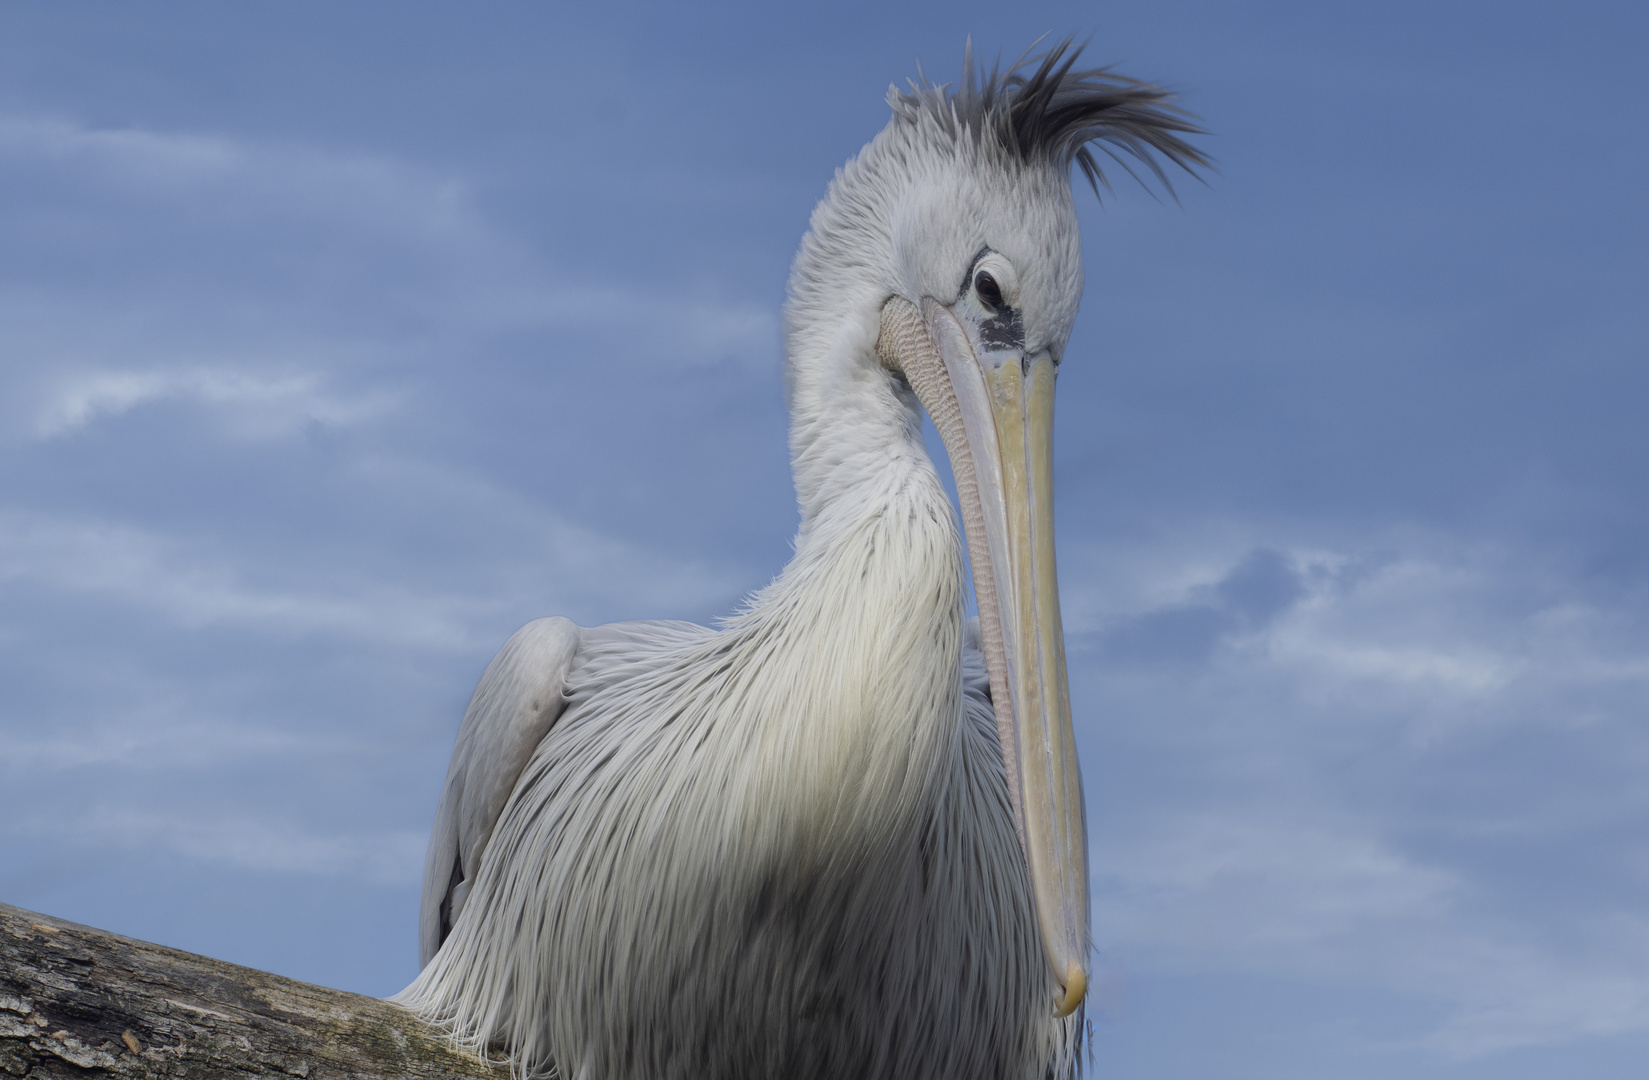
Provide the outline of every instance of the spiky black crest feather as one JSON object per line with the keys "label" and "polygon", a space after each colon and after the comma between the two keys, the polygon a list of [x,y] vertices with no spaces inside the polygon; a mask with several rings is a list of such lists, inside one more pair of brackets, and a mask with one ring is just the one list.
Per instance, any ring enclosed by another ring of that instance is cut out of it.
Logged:
{"label": "spiky black crest feather", "polygon": [[1158,86],[1112,73],[1109,68],[1073,70],[1084,47],[1068,38],[1040,55],[1025,54],[1005,71],[994,65],[988,75],[976,68],[970,42],[965,51],[961,84],[930,84],[924,76],[912,81],[907,92],[891,86],[888,99],[896,114],[914,123],[927,118],[952,134],[987,141],[1021,162],[1067,168],[1075,162],[1098,195],[1100,185],[1111,186],[1089,146],[1095,143],[1133,177],[1139,179],[1126,158],[1145,164],[1170,193],[1173,189],[1159,156],[1195,176],[1198,168],[1210,168],[1212,161],[1178,134],[1206,134],[1185,111],[1173,103],[1173,94]]}

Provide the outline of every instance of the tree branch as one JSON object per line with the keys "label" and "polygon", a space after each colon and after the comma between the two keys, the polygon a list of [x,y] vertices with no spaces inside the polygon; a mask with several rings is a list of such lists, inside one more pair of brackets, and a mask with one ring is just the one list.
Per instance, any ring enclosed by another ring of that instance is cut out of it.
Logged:
{"label": "tree branch", "polygon": [[169,1078],[294,1076],[314,1080],[348,1077],[475,1078],[506,1080],[509,1071],[455,1049],[440,1033],[393,1003],[317,986],[108,933],[0,904],[0,1080],[95,1076]]}

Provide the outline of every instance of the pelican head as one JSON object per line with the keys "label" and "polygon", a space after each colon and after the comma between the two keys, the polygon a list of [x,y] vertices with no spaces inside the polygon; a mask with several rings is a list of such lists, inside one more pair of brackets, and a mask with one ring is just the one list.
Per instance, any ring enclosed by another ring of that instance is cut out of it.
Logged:
{"label": "pelican head", "polygon": [[[889,89],[892,122],[840,173],[816,213],[793,272],[789,314],[794,455],[807,532],[809,459],[818,426],[828,426],[829,395],[886,375],[894,398],[914,398],[933,420],[949,455],[970,553],[979,625],[1014,818],[1027,866],[1044,951],[1056,989],[1055,1016],[1072,1013],[1087,992],[1089,946],[1085,811],[1069,701],[1053,542],[1052,425],[1057,376],[1083,291],[1081,248],[1070,178],[1074,163],[1096,189],[1104,180],[1088,144],[1122,151],[1166,180],[1152,150],[1188,170],[1207,161],[1174,133],[1196,131],[1159,88],[1097,71],[1072,70],[1080,49],[1065,43],[1026,64],[976,78],[970,50],[958,88],[912,83],[909,90]],[[845,322],[849,331],[831,340],[818,334],[819,322]]]}

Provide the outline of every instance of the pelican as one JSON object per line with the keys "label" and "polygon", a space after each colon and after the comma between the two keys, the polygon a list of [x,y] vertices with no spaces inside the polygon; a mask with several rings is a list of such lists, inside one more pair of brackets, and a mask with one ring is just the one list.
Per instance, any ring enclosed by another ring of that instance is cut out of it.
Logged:
{"label": "pelican", "polygon": [[[515,633],[485,671],[462,720],[430,842],[422,895],[420,976],[396,998],[478,1053],[507,1056],[518,1074],[597,1080],[673,1078],[1041,1078],[1074,1072],[1090,966],[1085,811],[1069,702],[1053,548],[1052,415],[1056,378],[1084,285],[1071,171],[1105,182],[1089,144],[1137,159],[1166,181],[1159,157],[1189,171],[1207,161],[1176,134],[1197,132],[1163,89],[1099,70],[1075,70],[1081,48],[1068,42],[987,75],[965,54],[961,84],[890,88],[891,121],[836,176],[813,213],[790,276],[786,333],[790,450],[801,519],[789,565],[716,630],[683,622],[629,622],[584,629],[563,618],[538,619]],[[959,494],[962,529],[922,438],[923,409],[942,437]],[[966,618],[966,534],[978,617]]]}

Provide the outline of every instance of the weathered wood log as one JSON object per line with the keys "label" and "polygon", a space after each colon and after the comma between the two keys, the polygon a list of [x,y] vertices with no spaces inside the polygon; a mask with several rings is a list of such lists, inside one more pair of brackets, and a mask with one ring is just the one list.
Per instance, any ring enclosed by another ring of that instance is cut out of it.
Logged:
{"label": "weathered wood log", "polygon": [[506,1078],[509,1070],[456,1050],[441,1034],[391,1002],[329,989],[135,940],[0,904],[0,1080],[95,1076],[169,1078],[294,1076],[314,1080],[337,1077]]}

